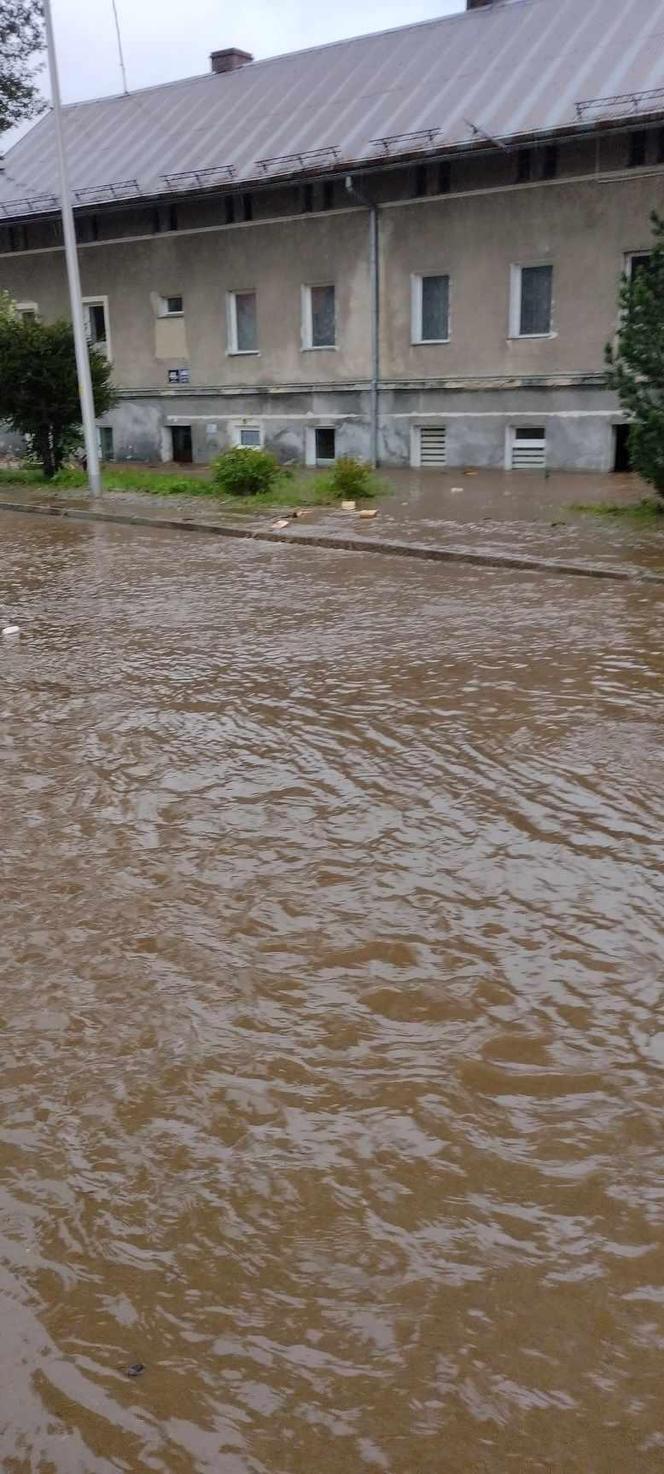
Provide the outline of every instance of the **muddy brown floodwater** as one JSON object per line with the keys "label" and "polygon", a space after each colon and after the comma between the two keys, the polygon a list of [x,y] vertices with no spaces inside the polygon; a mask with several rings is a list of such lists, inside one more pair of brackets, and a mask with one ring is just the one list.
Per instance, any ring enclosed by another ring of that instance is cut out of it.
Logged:
{"label": "muddy brown floodwater", "polygon": [[663,1470],[664,1253],[662,935],[662,589],[497,572],[2,516],[0,615],[22,625],[20,641],[0,644],[1,825],[0,1466],[6,1474],[648,1474]]}

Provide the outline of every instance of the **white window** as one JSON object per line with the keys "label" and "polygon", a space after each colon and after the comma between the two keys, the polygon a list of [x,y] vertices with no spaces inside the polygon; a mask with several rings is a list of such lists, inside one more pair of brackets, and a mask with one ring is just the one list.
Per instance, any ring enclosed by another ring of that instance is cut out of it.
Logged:
{"label": "white window", "polygon": [[257,293],[253,290],[229,293],[227,299],[228,327],[228,353],[233,354],[256,354],[258,350]]}
{"label": "white window", "polygon": [[429,424],[424,426],[415,426],[413,430],[411,461],[414,467],[444,467],[447,463],[447,431],[444,425]]}
{"label": "white window", "polygon": [[163,317],[179,317],[183,315],[184,311],[184,304],[182,295],[160,297],[160,315]]}
{"label": "white window", "polygon": [[412,342],[416,344],[448,342],[450,335],[450,280],[448,275],[417,275],[412,278]]}
{"label": "white window", "polygon": [[510,331],[510,337],[550,337],[552,330],[553,277],[553,265],[513,266],[511,272]]}
{"label": "white window", "polygon": [[507,454],[507,469],[519,470],[542,469],[546,467],[546,432],[544,428],[538,427],[510,427],[508,431]]}
{"label": "white window", "polygon": [[108,358],[111,359],[111,349],[110,332],[108,318],[108,298],[83,298],[83,306],[85,327],[88,344],[94,347]]}
{"label": "white window", "polygon": [[304,350],[332,348],[336,347],[336,315],[335,288],[333,284],[302,287],[302,346]]}
{"label": "white window", "polygon": [[39,315],[38,308],[38,304],[33,302],[19,302],[15,304],[16,314],[24,321],[37,320]]}
{"label": "white window", "polygon": [[260,425],[256,424],[244,424],[236,428],[236,444],[242,448],[262,448],[262,430]]}

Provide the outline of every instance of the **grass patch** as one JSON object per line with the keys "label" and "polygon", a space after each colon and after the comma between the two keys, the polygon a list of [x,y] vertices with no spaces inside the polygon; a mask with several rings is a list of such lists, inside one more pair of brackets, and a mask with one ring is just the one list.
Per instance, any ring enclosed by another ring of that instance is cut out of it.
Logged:
{"label": "grass patch", "polygon": [[[207,475],[194,476],[161,472],[145,468],[117,467],[106,465],[102,472],[103,491],[145,494],[164,498],[183,497],[205,498],[234,512],[250,514],[261,510],[311,508],[339,505],[342,496],[334,480],[333,471],[298,475],[284,474],[266,491],[250,495],[233,495],[223,490]],[[0,467],[0,486],[24,486],[51,490],[83,490],[88,485],[85,473],[78,469],[65,469],[48,482],[37,467],[25,466],[16,469]],[[389,488],[372,475],[358,497],[358,501],[386,494]]]}
{"label": "grass patch", "polygon": [[631,521],[642,522],[652,522],[664,517],[664,498],[645,498],[635,503],[620,503],[602,502],[587,504],[576,504],[571,507],[572,511],[600,517],[620,518]]}

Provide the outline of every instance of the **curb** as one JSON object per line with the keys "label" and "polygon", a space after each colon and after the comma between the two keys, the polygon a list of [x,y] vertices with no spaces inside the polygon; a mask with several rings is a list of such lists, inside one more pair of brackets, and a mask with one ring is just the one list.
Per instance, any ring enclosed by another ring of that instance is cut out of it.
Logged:
{"label": "curb", "polygon": [[70,508],[53,505],[38,505],[0,500],[0,511],[64,519],[74,521],[176,531],[241,540],[349,552],[368,553],[433,562],[524,571],[539,571],[560,576],[578,576],[614,581],[664,585],[664,574],[641,572],[619,567],[612,568],[598,564],[572,562],[508,553],[454,550],[433,545],[371,539],[353,535],[261,530],[175,518],[153,517]]}

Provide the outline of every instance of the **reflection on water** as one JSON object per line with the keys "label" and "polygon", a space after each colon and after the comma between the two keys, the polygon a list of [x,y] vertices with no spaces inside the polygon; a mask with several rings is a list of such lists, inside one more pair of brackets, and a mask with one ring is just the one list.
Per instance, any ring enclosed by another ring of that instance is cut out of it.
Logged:
{"label": "reflection on water", "polygon": [[664,1339],[661,978],[662,692],[661,590],[244,545],[215,546],[170,536],[3,518],[0,611],[24,627],[20,644],[0,647],[2,1143],[0,1147],[0,1463],[6,1474],[357,1474],[363,1470],[402,1474],[653,1474],[664,1466],[660,1378]]}

